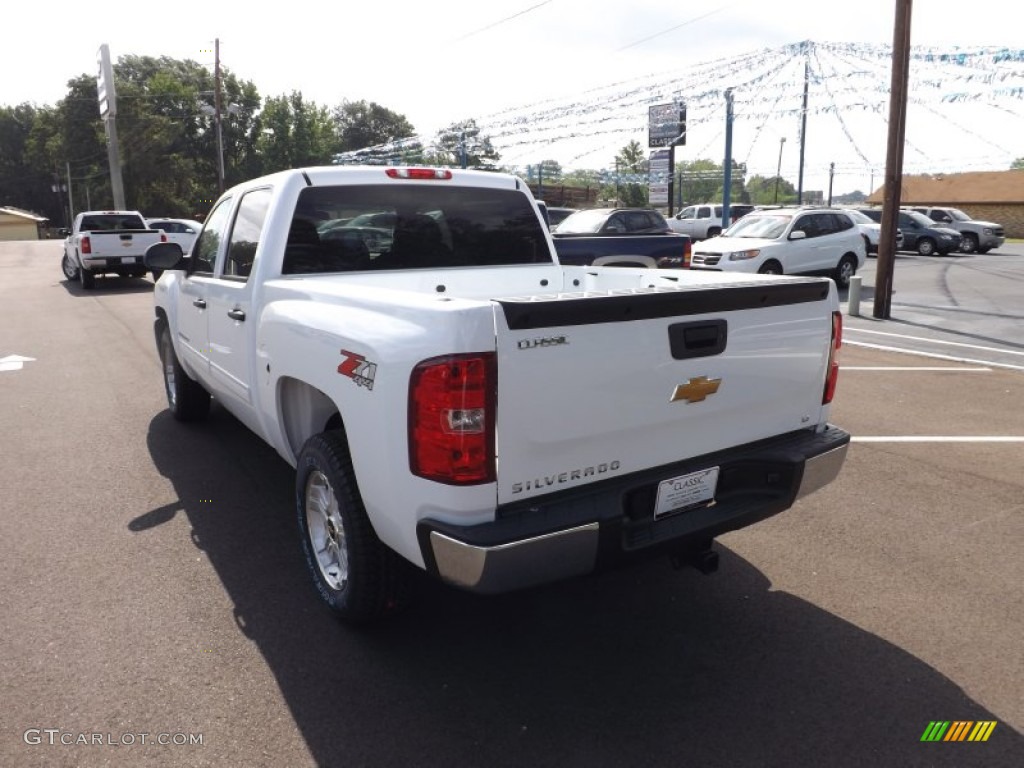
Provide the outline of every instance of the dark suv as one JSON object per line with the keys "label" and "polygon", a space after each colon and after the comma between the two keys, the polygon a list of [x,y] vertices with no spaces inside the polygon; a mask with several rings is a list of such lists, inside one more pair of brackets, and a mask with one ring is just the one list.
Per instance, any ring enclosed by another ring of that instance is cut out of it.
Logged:
{"label": "dark suv", "polygon": [[[900,250],[909,251],[917,251],[920,255],[929,256],[937,254],[946,255],[961,248],[962,234],[956,230],[939,226],[928,217],[918,212],[901,210],[898,215],[897,227],[902,232],[903,240]],[[859,210],[873,220],[881,222],[882,208],[866,208]]]}

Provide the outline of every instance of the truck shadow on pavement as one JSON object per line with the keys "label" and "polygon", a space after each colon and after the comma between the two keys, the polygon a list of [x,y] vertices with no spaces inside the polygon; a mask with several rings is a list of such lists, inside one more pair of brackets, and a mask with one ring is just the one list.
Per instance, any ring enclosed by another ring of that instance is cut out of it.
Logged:
{"label": "truck shadow on pavement", "polygon": [[[1001,721],[987,744],[920,743],[924,730],[932,720],[1001,720],[974,701],[954,682],[904,650],[794,595],[775,590],[757,567],[720,545],[721,572],[709,578],[692,571],[675,572],[663,561],[511,595],[485,598],[455,591],[421,577],[417,605],[383,626],[357,631],[335,622],[315,595],[302,564],[293,511],[293,471],[273,451],[215,403],[208,423],[185,427],[162,411],[149,424],[148,447],[157,469],[172,482],[181,501],[145,513],[128,525],[139,534],[180,514],[187,515],[195,545],[206,553],[234,606],[236,626],[261,651],[316,765],[328,766],[715,766],[1014,765],[1024,750],[1024,738]],[[259,723],[238,722],[232,729],[252,728],[252,743],[259,745]]]}
{"label": "truck shadow on pavement", "polygon": [[146,278],[135,278],[114,276],[98,276],[92,289],[85,290],[78,281],[72,281],[62,278],[60,283],[71,296],[88,296],[116,294],[152,293],[155,284]]}

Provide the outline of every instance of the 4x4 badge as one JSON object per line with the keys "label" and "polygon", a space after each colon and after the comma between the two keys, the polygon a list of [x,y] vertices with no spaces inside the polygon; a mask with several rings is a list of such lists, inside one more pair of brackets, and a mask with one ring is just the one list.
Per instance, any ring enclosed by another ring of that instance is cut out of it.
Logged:
{"label": "4x4 badge", "polygon": [[689,403],[693,403],[705,400],[707,396],[717,393],[722,379],[709,379],[704,376],[692,378],[684,385],[677,385],[670,399],[670,403],[680,400],[685,400]]}

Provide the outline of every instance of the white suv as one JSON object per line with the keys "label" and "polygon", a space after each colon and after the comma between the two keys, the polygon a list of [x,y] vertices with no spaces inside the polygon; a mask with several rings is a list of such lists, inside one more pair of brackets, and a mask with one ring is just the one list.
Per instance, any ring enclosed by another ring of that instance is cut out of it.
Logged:
{"label": "white suv", "polygon": [[859,229],[848,214],[841,210],[826,208],[779,208],[758,210],[748,214],[734,224],[721,235],[693,246],[691,268],[724,271],[754,272],[764,274],[824,274],[832,277],[840,288],[847,288],[851,278],[866,262],[866,250]]}

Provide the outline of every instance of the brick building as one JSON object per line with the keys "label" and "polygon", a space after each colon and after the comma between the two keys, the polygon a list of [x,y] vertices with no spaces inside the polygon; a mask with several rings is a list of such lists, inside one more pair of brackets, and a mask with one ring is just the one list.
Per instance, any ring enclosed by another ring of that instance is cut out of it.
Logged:
{"label": "brick building", "polygon": [[[926,205],[956,207],[978,220],[994,222],[1003,225],[1007,238],[1024,238],[1024,169],[1007,171],[975,172],[910,176],[903,176],[901,192],[901,206]],[[884,197],[884,186],[873,192],[867,199],[868,204],[882,205]]]}

